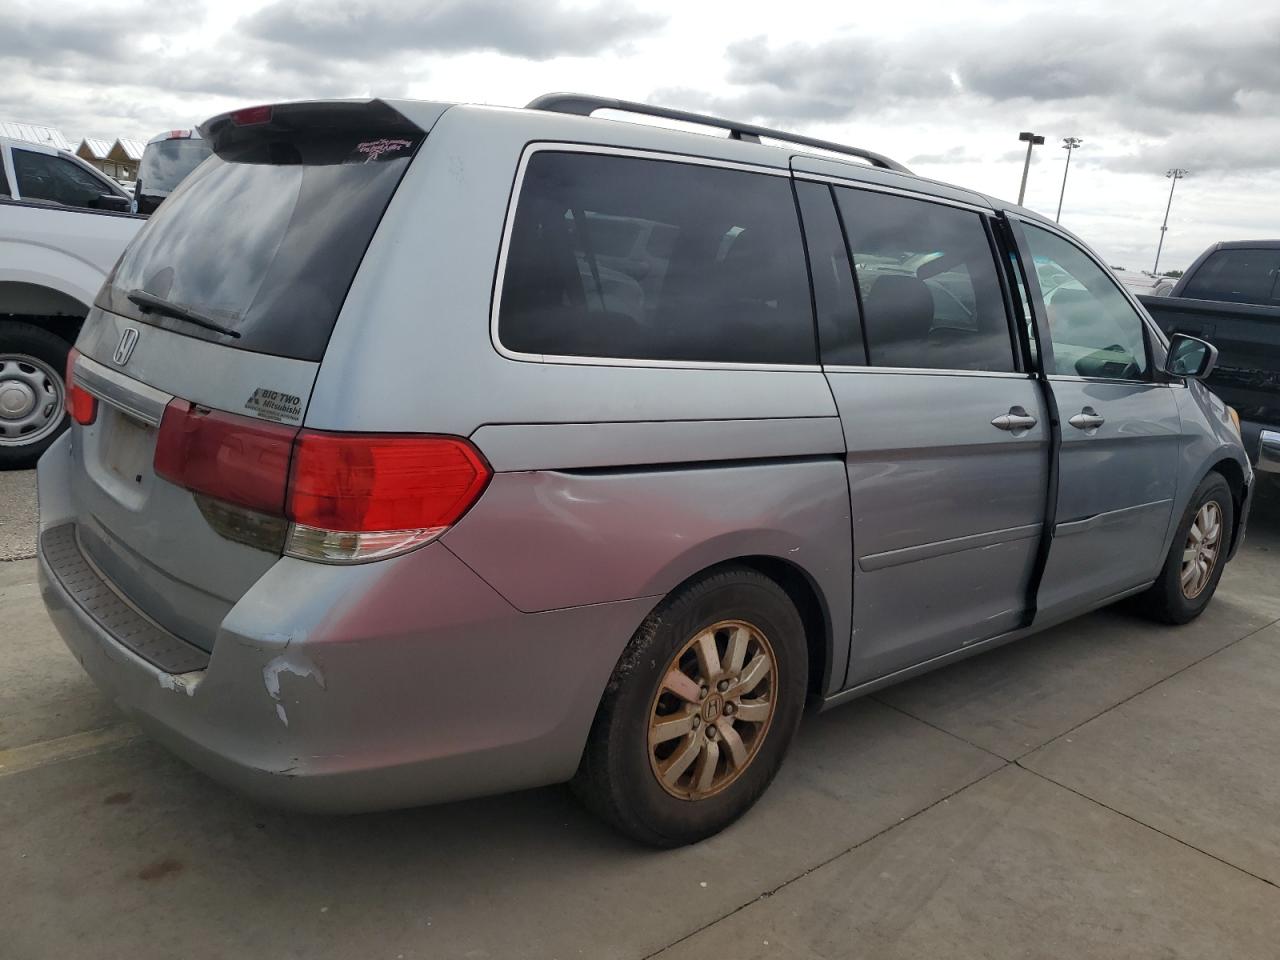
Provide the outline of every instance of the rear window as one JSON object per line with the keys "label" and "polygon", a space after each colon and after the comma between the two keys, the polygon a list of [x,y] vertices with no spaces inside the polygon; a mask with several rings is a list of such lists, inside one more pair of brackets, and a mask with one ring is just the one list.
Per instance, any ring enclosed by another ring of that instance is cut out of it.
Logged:
{"label": "rear window", "polygon": [[816,345],[805,260],[794,200],[788,178],[678,162],[541,150],[529,160],[514,217],[499,308],[499,338],[507,349],[535,355],[744,363],[816,363]]}
{"label": "rear window", "polygon": [[1229,249],[1216,251],[1208,257],[1187,282],[1182,295],[1188,298],[1267,305],[1280,304],[1280,250],[1256,249]]}
{"label": "rear window", "polygon": [[149,143],[144,150],[137,179],[146,194],[168,194],[212,152],[207,141],[197,138],[167,139]]}
{"label": "rear window", "polygon": [[[353,137],[349,143],[269,144],[247,155],[257,162],[229,162],[215,156],[192,173],[148,221],[121,259],[99,301],[99,306],[130,318],[241,349],[313,361],[321,359],[346,294],[381,217],[411,158],[416,139],[358,141]],[[191,310],[240,334],[238,340],[156,312],[142,312],[127,296],[137,290]]]}

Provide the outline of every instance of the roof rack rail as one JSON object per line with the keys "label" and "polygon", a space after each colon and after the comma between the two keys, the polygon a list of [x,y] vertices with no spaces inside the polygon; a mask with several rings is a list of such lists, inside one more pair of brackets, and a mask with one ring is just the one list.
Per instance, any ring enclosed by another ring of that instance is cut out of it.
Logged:
{"label": "roof rack rail", "polygon": [[550,93],[538,97],[527,104],[526,108],[561,113],[590,116],[597,110],[607,109],[727,129],[731,139],[758,143],[763,137],[860,158],[880,168],[910,175],[911,171],[901,164],[883,155],[861,148],[773,129],[701,114],[617,99],[570,93]]}

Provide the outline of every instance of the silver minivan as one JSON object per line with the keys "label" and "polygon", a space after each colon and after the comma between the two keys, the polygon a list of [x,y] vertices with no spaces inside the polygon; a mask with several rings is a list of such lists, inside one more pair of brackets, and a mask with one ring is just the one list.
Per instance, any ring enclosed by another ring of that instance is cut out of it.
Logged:
{"label": "silver minivan", "polygon": [[[1167,340],[1085,244],[1041,216],[970,191],[921,179],[880,154],[723,120],[593,97],[549,95],[522,109],[379,100],[266,105],[217,116],[200,128],[215,156],[189,176],[137,236],[104,286],[69,362],[71,428],[40,461],[40,573],[49,613],[82,666],[147,732],[211,775],[267,801],[323,812],[391,808],[570,781],[589,807],[635,838],[665,847],[708,837],[745,812],[776,774],[806,705],[825,708],[1132,595],[1155,617],[1181,624],[1203,611],[1244,531],[1253,479],[1233,411],[1202,386],[1216,351],[1185,335]],[[727,137],[590,116],[602,108],[699,123]]]}

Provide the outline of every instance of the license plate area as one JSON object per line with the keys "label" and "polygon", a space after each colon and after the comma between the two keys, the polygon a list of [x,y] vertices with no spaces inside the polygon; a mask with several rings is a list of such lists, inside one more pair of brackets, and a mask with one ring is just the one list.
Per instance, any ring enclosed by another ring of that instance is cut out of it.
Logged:
{"label": "license plate area", "polygon": [[141,489],[150,474],[156,439],[155,427],[126,413],[118,408],[104,403],[101,407],[103,428],[99,443],[100,461],[107,474],[126,488]]}

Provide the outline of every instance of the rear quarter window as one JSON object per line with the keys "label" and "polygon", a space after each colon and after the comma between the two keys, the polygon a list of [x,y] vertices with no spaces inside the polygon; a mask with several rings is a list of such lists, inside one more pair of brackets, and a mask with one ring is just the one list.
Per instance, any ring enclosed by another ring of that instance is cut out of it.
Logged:
{"label": "rear quarter window", "polygon": [[528,159],[511,228],[499,302],[498,337],[504,348],[527,355],[628,359],[783,364],[816,364],[816,342],[802,240],[789,178],[665,160],[540,150]]}

